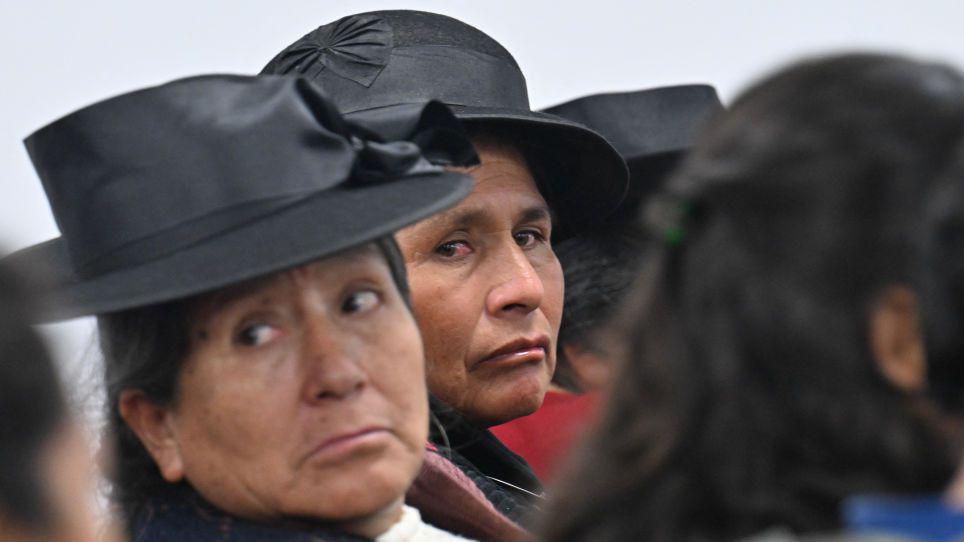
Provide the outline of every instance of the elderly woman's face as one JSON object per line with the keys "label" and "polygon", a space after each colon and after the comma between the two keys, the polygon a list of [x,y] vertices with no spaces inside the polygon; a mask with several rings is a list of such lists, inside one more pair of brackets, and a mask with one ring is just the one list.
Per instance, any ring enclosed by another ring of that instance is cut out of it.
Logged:
{"label": "elderly woman's face", "polygon": [[454,208],[400,231],[396,236],[405,257],[415,313],[425,342],[429,391],[473,421],[482,425],[497,424],[535,411],[541,404],[555,366],[556,340],[562,314],[563,278],[560,265],[550,245],[551,225],[550,213],[521,154],[513,148],[487,138],[474,139],[482,164],[468,170],[477,183],[471,195]]}
{"label": "elderly woman's face", "polygon": [[[207,296],[199,304],[192,330],[191,349],[180,376],[177,398],[168,415],[173,445],[168,451],[151,451],[167,481],[188,480],[209,502],[234,515],[259,520],[299,517],[350,523],[395,510],[418,471],[427,437],[428,415],[423,352],[417,328],[394,283],[382,253],[370,246]],[[379,530],[356,529],[369,536]]]}

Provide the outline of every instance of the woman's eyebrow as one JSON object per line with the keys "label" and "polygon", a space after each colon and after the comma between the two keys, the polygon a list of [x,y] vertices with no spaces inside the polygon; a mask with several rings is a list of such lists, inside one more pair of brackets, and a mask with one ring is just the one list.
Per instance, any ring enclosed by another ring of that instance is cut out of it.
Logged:
{"label": "woman's eyebrow", "polygon": [[[428,228],[461,229],[465,229],[492,219],[491,213],[482,208],[470,208],[456,209],[436,215],[424,220],[421,224]],[[517,222],[533,222],[543,220],[554,222],[550,208],[545,205],[535,205],[524,209],[519,213]]]}
{"label": "woman's eyebrow", "polygon": [[478,208],[463,208],[436,215],[427,219],[423,223],[429,227],[443,227],[447,229],[458,228],[466,228],[485,219],[486,212],[482,209]]}
{"label": "woman's eyebrow", "polygon": [[548,220],[550,223],[554,222],[552,213],[548,206],[540,205],[538,206],[530,207],[523,210],[520,214],[518,222],[534,222],[542,220]]}
{"label": "woman's eyebrow", "polygon": [[257,278],[213,292],[203,297],[198,303],[199,312],[205,312],[215,308],[226,308],[266,288],[273,280],[277,278],[275,274],[270,276]]}

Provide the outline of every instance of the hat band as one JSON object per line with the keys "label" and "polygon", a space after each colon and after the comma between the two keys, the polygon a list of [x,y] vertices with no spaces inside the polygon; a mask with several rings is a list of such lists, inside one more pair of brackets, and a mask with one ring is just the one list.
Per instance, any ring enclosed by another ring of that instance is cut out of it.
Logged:
{"label": "hat band", "polygon": [[[380,142],[363,140],[351,135],[352,145],[356,153],[351,172],[346,174],[341,182],[320,184],[310,190],[255,199],[239,204],[225,205],[192,219],[186,219],[175,225],[102,252],[77,267],[78,275],[87,278],[125,267],[132,267],[176,252],[290,207],[339,185],[346,188],[391,182],[417,175],[434,175],[442,173],[445,169],[431,163],[422,153],[422,149],[414,143],[405,141]],[[474,153],[470,156],[457,146],[451,146],[450,152],[457,162],[474,160]],[[461,150],[461,157],[454,154]]]}
{"label": "hat band", "polygon": [[437,100],[449,105],[530,110],[525,79],[518,67],[506,60],[472,50],[445,46],[411,46],[394,48],[388,63],[367,90],[356,82],[326,70],[317,79],[334,100],[342,113],[350,113],[384,107],[426,102],[432,100]]}
{"label": "hat band", "polygon": [[87,279],[119,269],[127,267],[134,267],[171,254],[267,216],[307,199],[320,191],[315,191],[305,194],[251,202],[238,206],[230,207],[195,220],[190,220],[176,225],[148,237],[136,240],[97,256],[76,267],[76,273],[82,278]]}

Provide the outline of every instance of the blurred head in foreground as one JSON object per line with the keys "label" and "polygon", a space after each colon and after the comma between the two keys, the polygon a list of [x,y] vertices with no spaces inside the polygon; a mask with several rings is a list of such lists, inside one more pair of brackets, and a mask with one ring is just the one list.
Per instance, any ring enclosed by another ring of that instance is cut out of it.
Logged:
{"label": "blurred head in foreground", "polygon": [[0,541],[89,541],[106,539],[98,536],[98,525],[94,511],[94,470],[86,441],[80,429],[71,417],[52,361],[40,337],[28,324],[28,301],[19,280],[5,267],[0,269]]}
{"label": "blurred head in foreground", "polygon": [[926,395],[926,368],[913,277],[918,257],[916,233],[927,187],[947,161],[964,128],[964,79],[949,67],[884,55],[846,55],[802,62],[775,74],[748,90],[709,128],[663,194],[645,208],[645,223],[664,246],[647,265],[635,312],[622,331],[629,351],[613,382],[610,400],[581,465],[558,491],[547,540],[719,540],[745,537],[776,526],[802,533],[837,529],[840,500],[855,493],[935,491],[947,482],[959,455]]}

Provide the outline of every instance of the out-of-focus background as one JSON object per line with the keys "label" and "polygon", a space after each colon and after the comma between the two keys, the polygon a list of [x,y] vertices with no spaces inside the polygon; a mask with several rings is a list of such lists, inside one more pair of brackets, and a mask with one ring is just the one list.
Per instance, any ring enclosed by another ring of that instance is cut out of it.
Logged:
{"label": "out-of-focus background", "polygon": [[[840,50],[869,49],[896,51],[964,65],[964,41],[961,37],[964,3],[954,0],[811,0],[804,2],[761,0],[675,0],[671,1],[611,0],[576,2],[541,0],[313,0],[167,0],[160,2],[121,0],[5,0],[0,8],[0,63],[4,85],[0,100],[0,246],[9,251],[58,235],[41,188],[20,141],[34,130],[68,112],[111,95],[180,77],[204,73],[256,73],[278,50],[319,25],[351,13],[382,9],[420,9],[448,14],[483,29],[511,51],[526,74],[533,107],[545,107],[589,92],[628,90],[680,83],[707,82],[714,84],[726,102],[762,73],[802,56]],[[98,367],[92,318],[43,327],[52,340],[69,389],[94,420],[99,406],[96,382]]]}

